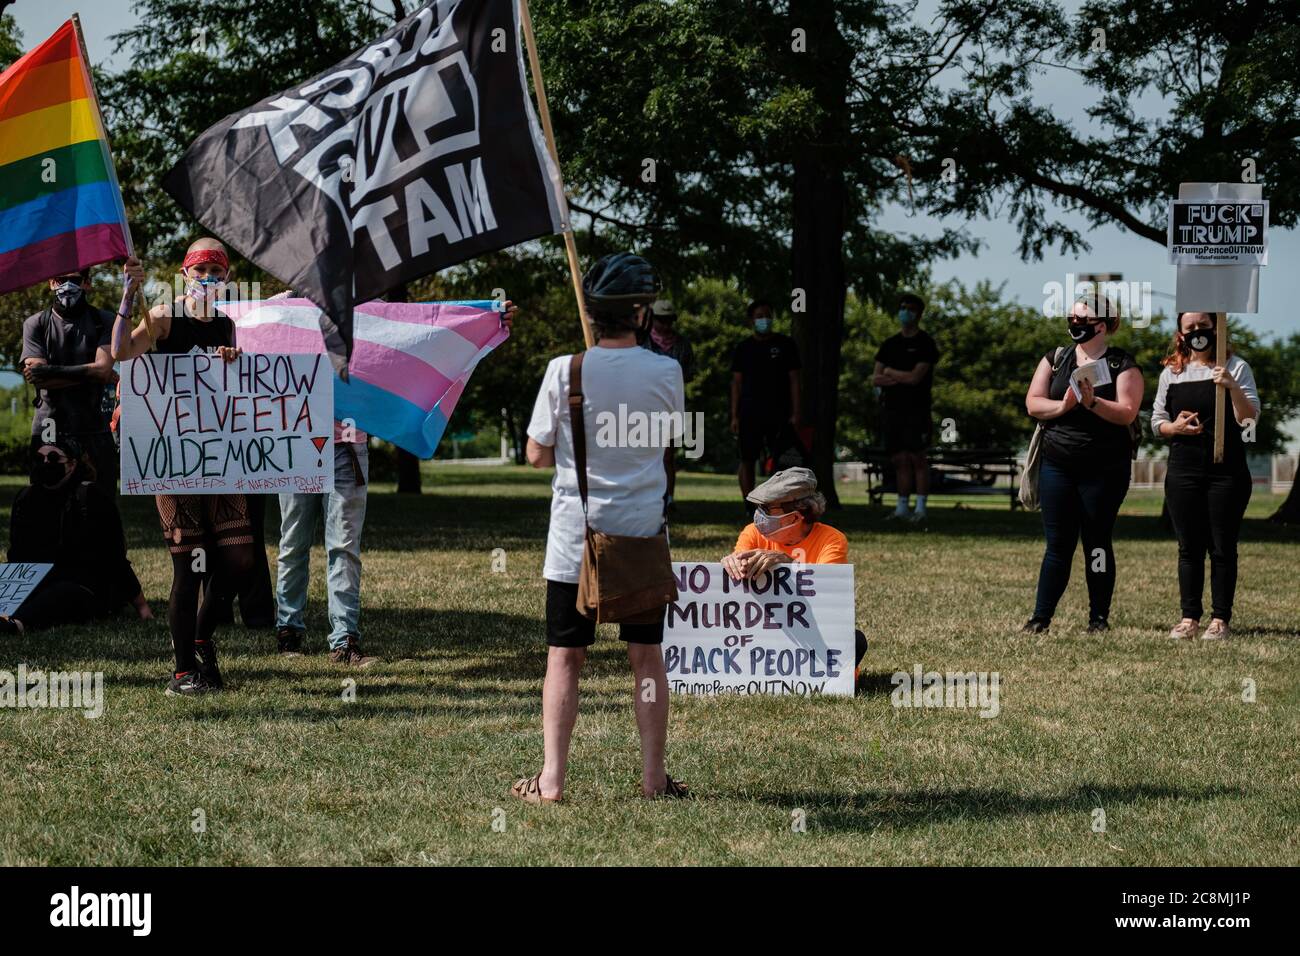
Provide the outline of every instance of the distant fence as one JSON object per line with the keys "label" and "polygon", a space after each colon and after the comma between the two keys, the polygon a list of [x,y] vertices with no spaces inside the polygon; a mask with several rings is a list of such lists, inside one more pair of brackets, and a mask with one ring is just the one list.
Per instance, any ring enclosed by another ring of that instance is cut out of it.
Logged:
{"label": "distant fence", "polygon": [[[1251,472],[1256,486],[1267,486],[1275,494],[1288,494],[1300,468],[1300,455],[1285,453],[1268,456],[1253,456],[1250,460]],[[1162,489],[1167,467],[1167,458],[1140,458],[1132,462],[1132,478],[1131,487],[1137,489]],[[871,465],[865,462],[839,462],[834,465],[836,482],[860,483],[869,481]],[[1020,458],[1016,460],[1019,468],[1023,469],[1024,459]],[[1004,485],[1006,478],[998,480],[997,485]]]}

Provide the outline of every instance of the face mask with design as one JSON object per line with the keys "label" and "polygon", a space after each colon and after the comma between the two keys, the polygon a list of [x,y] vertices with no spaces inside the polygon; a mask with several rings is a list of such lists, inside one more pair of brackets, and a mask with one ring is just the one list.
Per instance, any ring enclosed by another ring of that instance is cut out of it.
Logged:
{"label": "face mask with design", "polygon": [[1211,328],[1197,328],[1184,333],[1184,340],[1190,349],[1196,352],[1205,352],[1211,350],[1216,345],[1216,331]]}
{"label": "face mask with design", "polygon": [[754,320],[754,331],[759,334],[766,334],[770,332],[772,327],[772,319],[769,317],[759,317]]}
{"label": "face mask with design", "polygon": [[73,308],[83,297],[83,288],[78,282],[66,281],[57,286],[55,290],[55,299],[62,308]]}
{"label": "face mask with design", "polygon": [[1068,322],[1068,328],[1069,334],[1073,341],[1079,344],[1086,343],[1095,337],[1098,333],[1097,324],[1097,320],[1086,323]]}
{"label": "face mask with design", "polygon": [[225,281],[215,276],[203,276],[205,277],[188,279],[186,289],[188,294],[197,301],[215,302],[225,288]]}
{"label": "face mask with design", "polygon": [[755,509],[754,520],[756,528],[762,536],[781,544],[792,544],[802,539],[802,517],[797,511],[775,516],[768,514],[762,507]]}

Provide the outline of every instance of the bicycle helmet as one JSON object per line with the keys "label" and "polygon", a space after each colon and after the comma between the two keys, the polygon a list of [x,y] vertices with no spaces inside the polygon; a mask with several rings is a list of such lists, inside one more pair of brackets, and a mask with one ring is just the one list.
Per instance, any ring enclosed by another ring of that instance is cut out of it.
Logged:
{"label": "bicycle helmet", "polygon": [[598,260],[585,274],[582,281],[583,292],[589,308],[593,311],[606,313],[628,311],[635,305],[648,305],[657,298],[660,283],[653,267],[645,258],[625,252],[607,255]]}

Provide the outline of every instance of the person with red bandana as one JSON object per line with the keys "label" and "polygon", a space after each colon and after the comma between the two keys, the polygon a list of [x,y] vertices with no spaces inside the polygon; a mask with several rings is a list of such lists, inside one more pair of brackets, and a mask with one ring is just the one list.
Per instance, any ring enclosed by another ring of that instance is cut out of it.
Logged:
{"label": "person with red bandana", "polygon": [[[243,495],[164,494],[155,496],[163,533],[173,560],[173,583],[167,612],[175,656],[175,670],[166,691],[169,696],[196,696],[224,688],[212,639],[217,621],[217,611],[228,592],[237,592],[254,567],[255,548],[247,498]],[[215,308],[229,274],[229,258],[222,243],[207,237],[190,245],[180,270],[186,282],[184,294],[169,303],[161,303],[149,311],[147,320],[131,330],[127,316],[145,275],[141,262],[132,256],[123,268],[128,279],[111,338],[112,360],[125,361],[153,350],[165,354],[186,354],[197,348],[232,362],[239,357],[233,321]],[[199,602],[204,573],[194,567],[210,567],[214,573]],[[195,561],[205,551],[207,561]]]}

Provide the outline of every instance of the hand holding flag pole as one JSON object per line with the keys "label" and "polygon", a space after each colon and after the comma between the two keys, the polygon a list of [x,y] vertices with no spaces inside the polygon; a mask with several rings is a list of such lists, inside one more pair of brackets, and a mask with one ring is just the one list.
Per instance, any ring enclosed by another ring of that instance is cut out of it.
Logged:
{"label": "hand holding flag pole", "polygon": [[[99,138],[103,141],[107,168],[119,206],[120,222],[128,259],[134,257],[134,246],[129,224],[120,200],[120,192],[112,159],[111,146],[90,68],[90,63],[78,12],[71,17],[79,50],[87,94],[93,113],[93,118]],[[123,312],[129,315],[134,310],[135,302],[139,302],[151,343],[156,341],[141,287],[124,304]]]}

